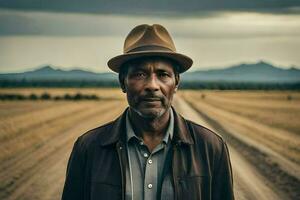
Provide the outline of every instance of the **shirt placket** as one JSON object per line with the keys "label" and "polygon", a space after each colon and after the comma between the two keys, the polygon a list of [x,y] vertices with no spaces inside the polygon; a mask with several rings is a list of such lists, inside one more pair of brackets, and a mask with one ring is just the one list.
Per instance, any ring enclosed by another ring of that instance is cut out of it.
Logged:
{"label": "shirt placket", "polygon": [[156,199],[156,197],[158,186],[158,179],[157,181],[158,173],[158,162],[157,153],[162,150],[163,150],[163,145],[161,144],[154,149],[152,153],[151,154],[145,146],[144,146],[141,151],[145,160],[145,165],[144,172],[145,176],[144,181],[144,199],[147,200],[151,200]]}

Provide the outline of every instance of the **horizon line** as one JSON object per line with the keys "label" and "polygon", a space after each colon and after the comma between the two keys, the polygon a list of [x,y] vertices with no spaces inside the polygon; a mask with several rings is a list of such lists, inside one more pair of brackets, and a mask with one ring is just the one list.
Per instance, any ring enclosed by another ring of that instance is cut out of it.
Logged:
{"label": "horizon line", "polygon": [[[259,60],[255,62],[239,62],[235,64],[225,66],[205,67],[200,68],[192,69],[186,72],[186,73],[190,72],[201,71],[220,70],[222,70],[241,65],[252,65],[262,63],[268,64],[276,68],[277,68],[285,70],[295,69],[300,70],[300,66],[293,65],[293,64],[286,68],[283,67],[272,63],[273,62],[263,60]],[[5,74],[24,73],[34,71],[47,67],[49,67],[55,70],[61,70],[67,72],[77,70],[99,74],[108,73],[114,73],[114,72],[108,69],[108,71],[97,72],[92,70],[87,69],[83,67],[79,67],[67,68],[50,64],[43,64],[45,65],[40,65],[36,67],[32,68],[28,68],[27,70],[23,71],[14,71],[1,72],[0,70],[0,74]]]}

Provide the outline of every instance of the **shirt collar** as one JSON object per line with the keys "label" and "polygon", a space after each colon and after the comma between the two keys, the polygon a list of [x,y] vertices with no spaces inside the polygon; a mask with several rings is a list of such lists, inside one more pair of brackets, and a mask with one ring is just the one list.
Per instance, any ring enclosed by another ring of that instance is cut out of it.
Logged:
{"label": "shirt collar", "polygon": [[[163,142],[167,144],[169,140],[169,137],[172,141],[174,130],[174,117],[172,109],[169,109],[170,115],[170,119],[168,127],[165,135],[163,139]],[[135,134],[129,119],[129,113],[127,110],[126,117],[126,129],[127,139],[127,143],[133,138],[135,138],[139,140],[140,141],[142,141],[143,140],[135,135],[137,134]]]}

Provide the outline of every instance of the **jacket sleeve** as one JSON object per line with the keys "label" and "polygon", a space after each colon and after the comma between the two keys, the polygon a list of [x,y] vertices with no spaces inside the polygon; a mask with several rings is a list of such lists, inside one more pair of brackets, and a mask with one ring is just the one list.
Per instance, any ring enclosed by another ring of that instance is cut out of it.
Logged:
{"label": "jacket sleeve", "polygon": [[212,187],[212,199],[215,200],[234,200],[233,183],[232,171],[228,148],[225,142],[224,141],[222,148],[221,155],[218,163],[215,169],[213,174]]}
{"label": "jacket sleeve", "polygon": [[79,139],[77,139],[77,140],[74,144],[68,163],[67,167],[65,184],[64,187],[62,196],[62,200],[80,200],[84,199],[84,164],[85,160],[84,155],[84,151],[81,144]]}

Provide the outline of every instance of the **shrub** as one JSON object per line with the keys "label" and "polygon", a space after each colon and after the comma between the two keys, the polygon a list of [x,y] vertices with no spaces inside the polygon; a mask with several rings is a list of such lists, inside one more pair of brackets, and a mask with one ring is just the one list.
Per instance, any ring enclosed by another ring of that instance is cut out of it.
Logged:
{"label": "shrub", "polygon": [[65,94],[64,97],[65,100],[72,100],[72,96],[69,94]]}
{"label": "shrub", "polygon": [[30,100],[37,100],[38,98],[39,97],[35,94],[30,94],[29,97]]}
{"label": "shrub", "polygon": [[55,96],[53,99],[56,101],[64,99],[60,96]]}
{"label": "shrub", "polygon": [[76,93],[78,94],[74,95],[73,99],[76,100],[82,100],[84,97],[85,96],[80,93]]}
{"label": "shrub", "polygon": [[40,98],[43,100],[47,100],[51,99],[51,96],[47,93],[43,93]]}

